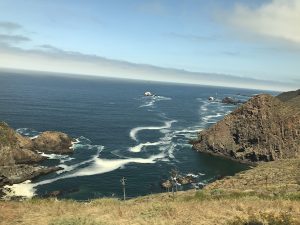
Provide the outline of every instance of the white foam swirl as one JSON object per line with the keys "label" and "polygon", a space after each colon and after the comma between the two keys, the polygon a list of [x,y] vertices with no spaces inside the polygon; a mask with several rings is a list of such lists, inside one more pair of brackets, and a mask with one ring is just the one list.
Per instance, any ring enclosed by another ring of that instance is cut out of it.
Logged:
{"label": "white foam swirl", "polygon": [[157,142],[153,142],[153,143],[151,142],[141,143],[133,147],[131,147],[130,146],[129,151],[134,152],[141,152],[141,151],[144,147],[151,146],[156,146],[161,144],[163,143],[159,141]]}
{"label": "white foam swirl", "polygon": [[133,139],[131,140],[138,141],[137,137],[137,133],[143,130],[157,130],[166,129],[171,127],[172,123],[177,122],[176,120],[171,120],[173,121],[166,121],[163,126],[158,126],[138,127],[131,129],[130,134],[129,132],[129,136]]}

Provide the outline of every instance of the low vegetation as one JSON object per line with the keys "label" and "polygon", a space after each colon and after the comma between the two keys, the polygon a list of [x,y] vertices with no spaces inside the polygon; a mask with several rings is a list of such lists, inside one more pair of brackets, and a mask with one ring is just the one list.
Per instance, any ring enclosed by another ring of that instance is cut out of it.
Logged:
{"label": "low vegetation", "polygon": [[30,225],[34,224],[43,225],[110,225],[147,224],[202,225],[218,224],[231,225],[300,225],[300,179],[299,160],[282,160],[274,162],[260,164],[254,168],[215,182],[209,185],[202,190],[182,192],[177,192],[174,196],[170,193],[150,195],[125,201],[109,198],[96,199],[89,202],[79,202],[68,200],[46,199],[34,199],[21,202],[10,201],[6,202],[0,202],[0,225],[13,225],[17,224]]}
{"label": "low vegetation", "polygon": [[60,201],[53,199],[37,199],[20,202],[0,202],[0,224],[7,225],[22,224],[30,225],[34,224],[45,225],[99,225],[106,224],[110,225],[121,224],[179,224],[228,224],[232,225],[247,224],[293,224],[295,225],[300,224],[300,203],[299,199],[293,199],[274,197],[268,197],[258,196],[254,194],[229,193],[213,190],[211,191],[203,190],[197,191],[179,192],[174,196],[167,194],[152,195],[138,198],[127,201],[122,201],[115,199],[99,199],[84,203],[80,202],[64,200]]}

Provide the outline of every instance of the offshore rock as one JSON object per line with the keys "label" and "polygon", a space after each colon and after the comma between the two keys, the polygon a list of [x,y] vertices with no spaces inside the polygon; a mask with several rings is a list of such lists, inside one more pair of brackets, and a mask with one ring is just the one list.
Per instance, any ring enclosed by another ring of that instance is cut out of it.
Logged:
{"label": "offshore rock", "polygon": [[[280,159],[300,157],[300,111],[298,107],[294,102],[300,103],[300,96],[296,95],[292,97],[287,97],[284,102],[280,100],[280,95],[278,98],[270,95],[262,94],[254,97],[218,122],[208,129],[200,132],[196,141],[193,141],[193,147],[198,151],[227,157],[233,159],[249,162],[271,161]],[[288,94],[283,95],[287,96]]]}
{"label": "offshore rock", "polygon": [[71,148],[72,144],[72,138],[70,138],[67,134],[60,132],[50,131],[46,131],[39,135],[37,138],[33,139],[33,145],[34,149],[45,153],[65,154],[69,154],[73,152],[73,149]]}
{"label": "offshore rock", "polygon": [[225,104],[231,104],[235,105],[243,103],[241,100],[238,100],[230,97],[227,97],[223,98],[221,102]]}

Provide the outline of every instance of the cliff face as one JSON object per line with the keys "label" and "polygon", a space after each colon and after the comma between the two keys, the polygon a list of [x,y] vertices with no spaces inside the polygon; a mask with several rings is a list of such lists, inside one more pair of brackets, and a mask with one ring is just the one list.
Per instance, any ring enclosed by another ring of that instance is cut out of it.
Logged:
{"label": "cliff face", "polygon": [[278,98],[268,95],[263,94],[254,97],[230,114],[225,116],[223,120],[217,123],[208,129],[199,133],[198,140],[194,142],[193,147],[198,151],[224,156],[239,160],[255,162],[260,161],[271,161],[279,159],[300,157],[300,109],[294,102],[300,103],[299,95],[282,94]]}
{"label": "cliff face", "polygon": [[17,133],[5,123],[4,122],[0,122],[0,166],[6,166],[13,165],[17,163],[33,163],[38,162],[44,159],[44,157],[40,156],[40,155],[33,151],[31,151],[33,145],[32,144],[30,139],[22,136],[21,135]]}
{"label": "cliff face", "polygon": [[0,187],[6,184],[10,184],[22,182],[26,180],[31,179],[40,175],[58,170],[61,168],[51,167],[48,168],[36,165],[35,164],[47,158],[41,156],[38,152],[42,152],[64,154],[72,152],[71,145],[71,138],[66,134],[59,132],[43,132],[36,140],[32,140],[17,133],[4,122],[0,122]]}

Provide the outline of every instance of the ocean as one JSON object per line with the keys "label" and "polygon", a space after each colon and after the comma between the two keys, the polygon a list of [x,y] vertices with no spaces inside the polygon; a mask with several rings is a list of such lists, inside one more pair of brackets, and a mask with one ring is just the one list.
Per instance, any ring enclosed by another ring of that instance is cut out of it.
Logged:
{"label": "ocean", "polygon": [[[234,110],[238,106],[222,104],[218,101],[209,101],[208,97],[213,96],[220,100],[224,97],[229,96],[242,100],[246,100],[255,94],[263,91],[241,89],[151,82],[77,76],[63,76],[44,74],[21,74],[9,72],[0,72],[0,120],[5,121],[20,133],[27,136],[32,137],[46,130],[52,130],[65,132],[77,140],[72,155],[64,156],[51,154],[47,160],[42,165],[61,166],[64,170],[43,176],[29,183],[18,185],[24,191],[41,196],[56,190],[64,190],[65,194],[61,198],[80,200],[86,200],[101,197],[121,197],[123,193],[120,181],[122,177],[126,177],[126,193],[128,198],[165,191],[160,186],[162,181],[169,178],[171,170],[176,169],[183,175],[191,173],[197,176],[197,183],[179,186],[180,191],[193,188],[199,183],[208,183],[220,177],[231,175],[247,168],[247,166],[233,161],[196,152],[188,142],[192,139],[197,137],[197,132],[212,125]],[[144,97],[144,91],[151,91],[157,95],[154,97]]]}

